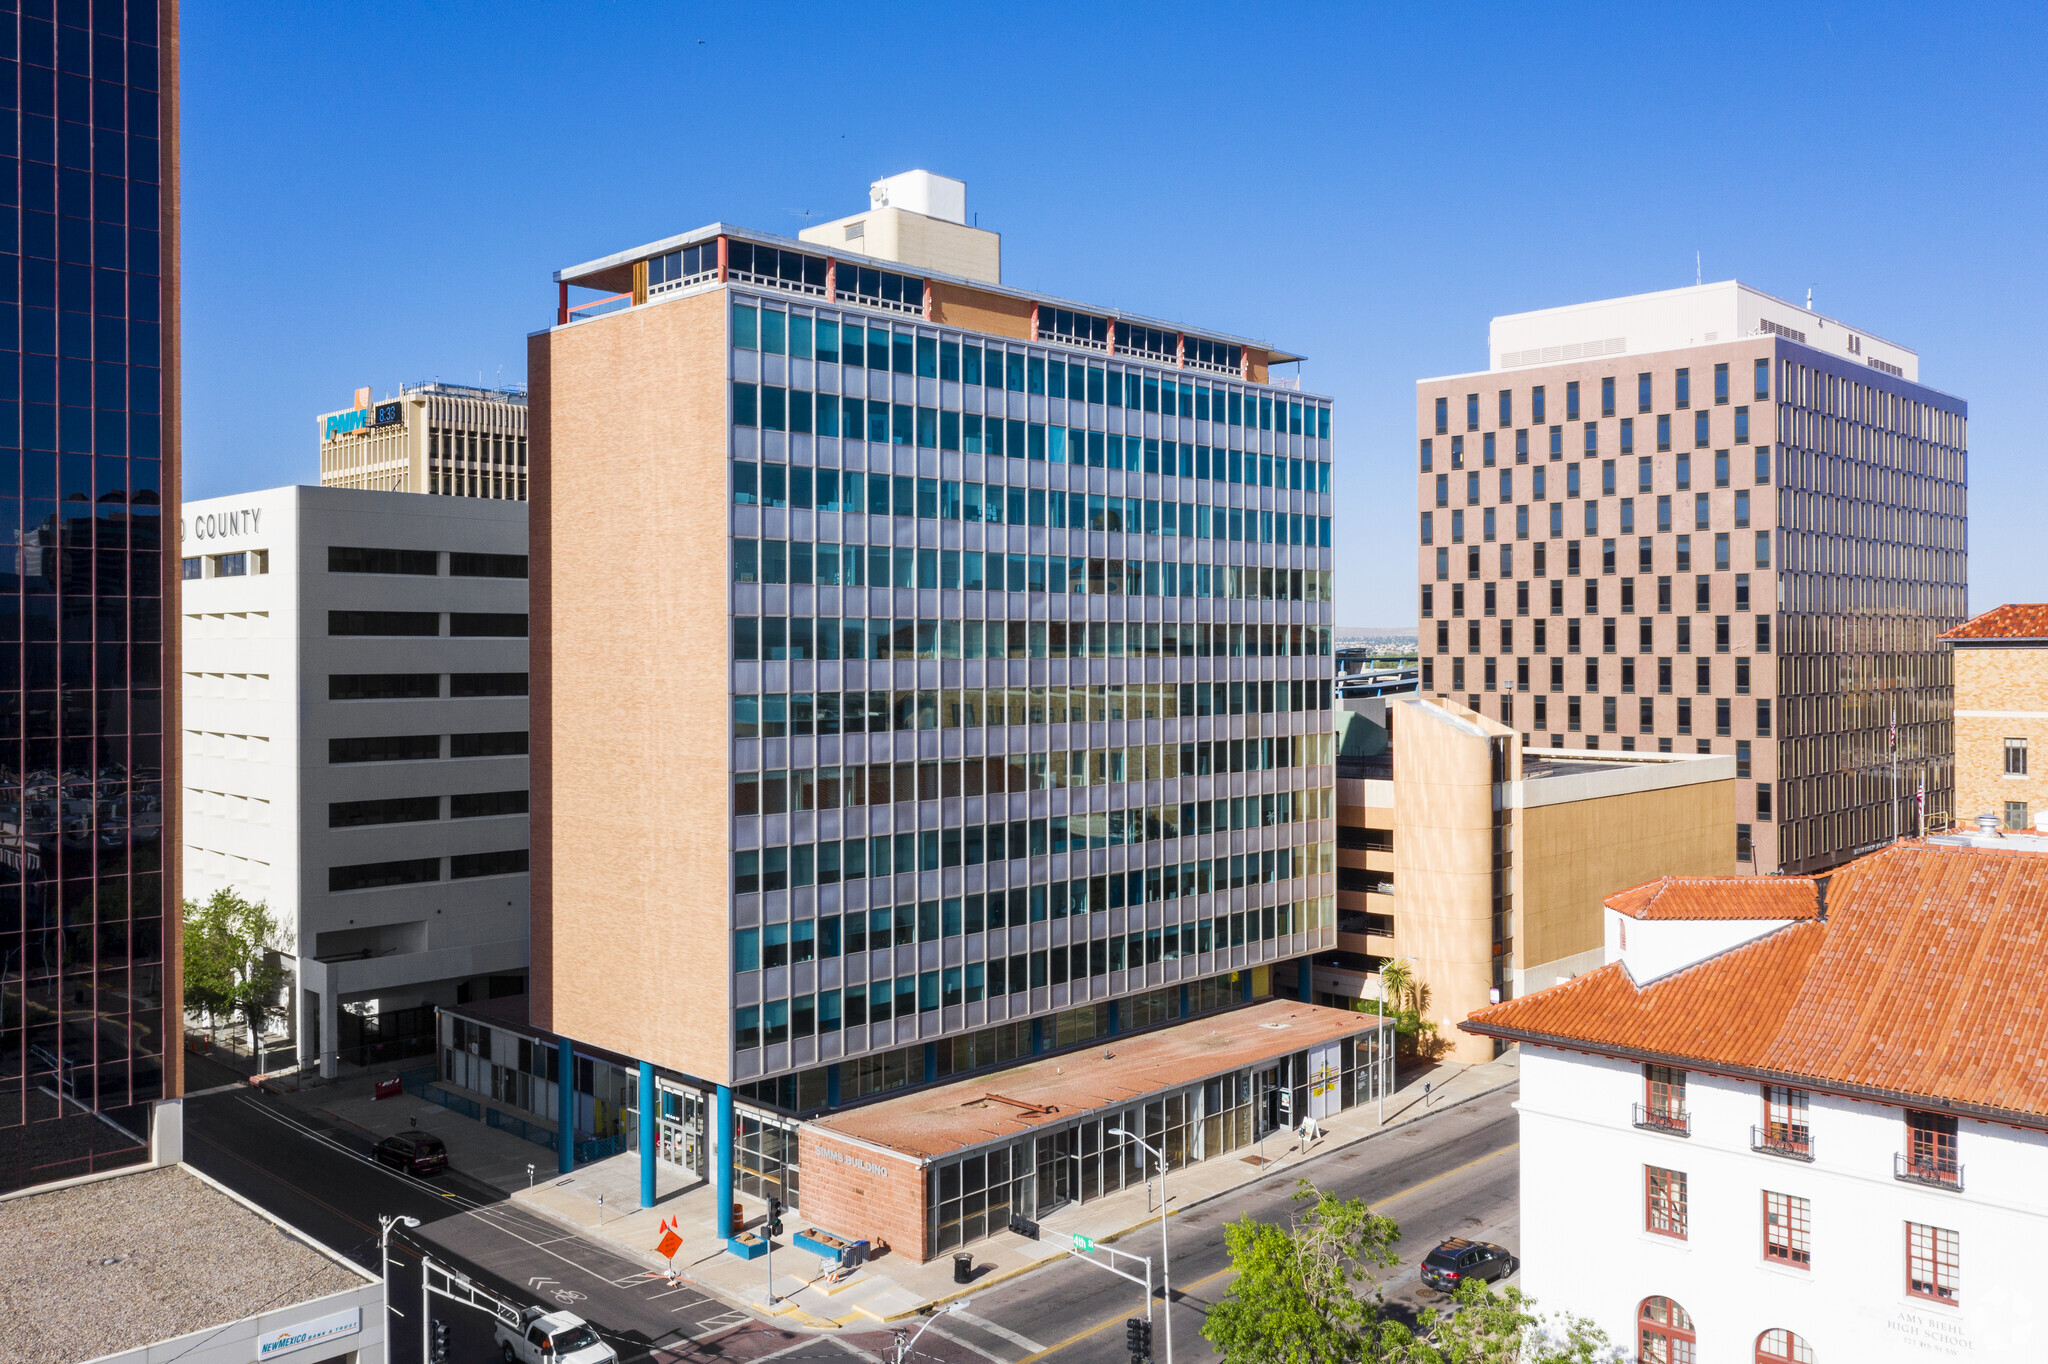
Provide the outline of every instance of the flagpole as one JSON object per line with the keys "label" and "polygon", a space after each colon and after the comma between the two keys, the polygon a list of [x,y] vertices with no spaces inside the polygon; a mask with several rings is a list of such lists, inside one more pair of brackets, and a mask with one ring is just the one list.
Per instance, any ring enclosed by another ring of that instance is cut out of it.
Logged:
{"label": "flagpole", "polygon": [[1898,741],[1896,711],[1896,698],[1891,702],[1889,732],[1891,779],[1892,836],[1895,841],[1901,836],[1899,819],[1898,758]]}

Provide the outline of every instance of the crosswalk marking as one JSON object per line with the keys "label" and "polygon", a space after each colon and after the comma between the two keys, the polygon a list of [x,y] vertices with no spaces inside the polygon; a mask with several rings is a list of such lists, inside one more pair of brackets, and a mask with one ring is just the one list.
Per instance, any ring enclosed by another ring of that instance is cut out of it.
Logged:
{"label": "crosswalk marking", "polygon": [[926,1328],[936,1334],[979,1355],[995,1364],[1009,1364],[1003,1357],[981,1347],[953,1332],[945,1329],[934,1316]]}
{"label": "crosswalk marking", "polygon": [[1030,1355],[1043,1351],[1046,1347],[1031,1339],[974,1313],[964,1310],[955,1310],[952,1314],[964,1321],[1022,1348]]}

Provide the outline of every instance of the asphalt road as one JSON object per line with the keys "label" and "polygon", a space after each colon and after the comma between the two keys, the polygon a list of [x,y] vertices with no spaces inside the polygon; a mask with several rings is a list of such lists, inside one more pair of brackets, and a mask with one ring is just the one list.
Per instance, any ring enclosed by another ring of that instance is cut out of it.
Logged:
{"label": "asphalt road", "polygon": [[[420,1253],[518,1301],[559,1305],[588,1319],[615,1345],[623,1363],[787,1360],[789,1364],[880,1364],[895,1357],[898,1335],[890,1330],[814,1335],[782,1330],[686,1282],[674,1286],[596,1244],[518,1209],[495,1191],[452,1173],[424,1182],[374,1164],[366,1138],[314,1123],[301,1111],[271,1096],[230,1091],[187,1100],[187,1161],[336,1250],[376,1270],[378,1214],[417,1216],[422,1227],[392,1235],[392,1364],[421,1364]],[[1246,1214],[1284,1221],[1296,1179],[1306,1176],[1345,1196],[1361,1196],[1401,1223],[1403,1262],[1386,1280],[1389,1298],[1412,1307],[1433,1297],[1415,1281],[1414,1265],[1442,1236],[1461,1234],[1517,1247],[1514,1090],[1432,1116],[1421,1124],[1302,1163],[1237,1197],[1172,1216],[1174,1360],[1187,1364],[1215,1357],[1198,1335],[1203,1313],[1229,1283],[1219,1223]],[[1123,1320],[1143,1313],[1141,1289],[1071,1259],[975,1295],[965,1311],[906,1326],[917,1364],[1029,1364],[1055,1354],[1062,1364],[1123,1359]],[[431,1314],[449,1324],[450,1364],[476,1364],[499,1357],[483,1312],[436,1299]],[[1139,1254],[1155,1253],[1158,1233],[1152,1225],[1118,1246]],[[1164,1326],[1155,1328],[1155,1353],[1165,1364]]]}
{"label": "asphalt road", "polygon": [[[1375,1211],[1395,1218],[1401,1229],[1401,1262],[1382,1277],[1384,1292],[1398,1310],[1441,1305],[1444,1299],[1417,1280],[1419,1259],[1440,1241],[1455,1234],[1519,1249],[1516,1090],[1510,1089],[1432,1116],[1420,1123],[1294,1166],[1237,1197],[1211,1202],[1168,1218],[1174,1302],[1171,1312],[1174,1364],[1198,1364],[1218,1357],[1199,1333],[1208,1307],[1228,1291],[1231,1276],[1220,1224],[1247,1216],[1283,1223],[1295,1209],[1292,1196],[1301,1178],[1344,1197],[1364,1197]],[[1053,1357],[1061,1364],[1112,1364],[1125,1358],[1124,1321],[1143,1312],[1143,1290],[1092,1266],[1071,1259],[974,1297],[970,1312],[1023,1337],[1036,1348],[1001,1350],[1003,1364]],[[1142,1255],[1158,1251],[1156,1224],[1118,1242],[1118,1248]],[[1154,1358],[1165,1364],[1165,1325],[1154,1311]],[[943,1319],[938,1325],[958,1330],[958,1319]]]}

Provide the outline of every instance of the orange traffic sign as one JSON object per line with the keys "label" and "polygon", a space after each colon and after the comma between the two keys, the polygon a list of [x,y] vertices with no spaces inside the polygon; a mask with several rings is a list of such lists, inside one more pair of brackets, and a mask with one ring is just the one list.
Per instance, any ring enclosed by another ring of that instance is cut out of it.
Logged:
{"label": "orange traffic sign", "polygon": [[680,1236],[672,1228],[664,1234],[656,1249],[657,1253],[665,1258],[672,1258],[680,1247],[682,1243]]}

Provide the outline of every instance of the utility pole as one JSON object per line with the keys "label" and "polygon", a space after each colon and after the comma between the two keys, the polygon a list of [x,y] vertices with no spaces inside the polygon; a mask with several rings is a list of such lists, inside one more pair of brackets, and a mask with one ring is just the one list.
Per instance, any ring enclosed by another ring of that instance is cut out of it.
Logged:
{"label": "utility pole", "polygon": [[772,1308],[779,1300],[775,1293],[772,1266],[772,1255],[773,1237],[782,1231],[781,1213],[783,1206],[779,1199],[771,1196],[768,1200],[768,1212],[763,1224],[764,1262],[767,1273],[767,1301]]}

